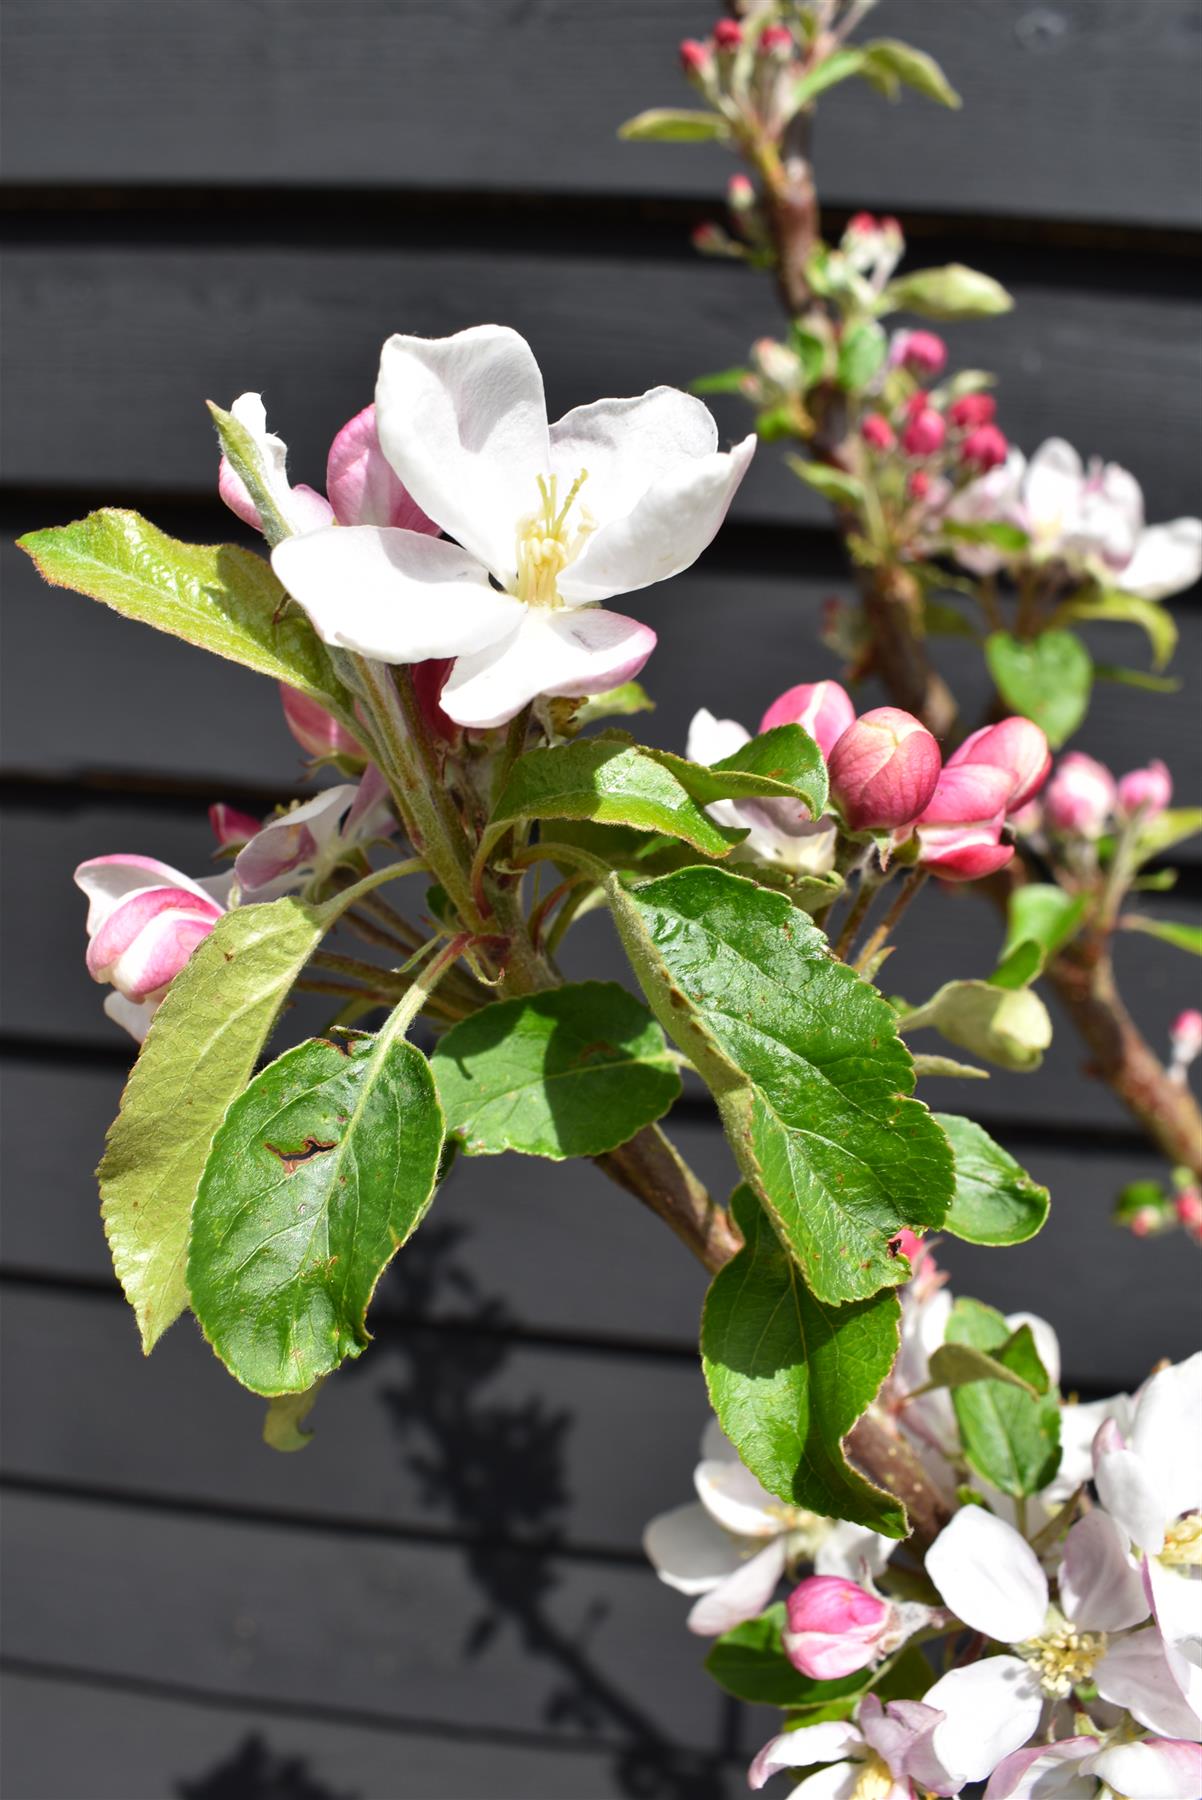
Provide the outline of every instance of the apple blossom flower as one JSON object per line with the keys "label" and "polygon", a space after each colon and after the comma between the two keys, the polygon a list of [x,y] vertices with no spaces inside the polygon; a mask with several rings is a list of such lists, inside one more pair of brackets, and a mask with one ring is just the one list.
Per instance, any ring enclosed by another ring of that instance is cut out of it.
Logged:
{"label": "apple blossom flower", "polygon": [[787,1623],[781,1638],[787,1659],[802,1673],[815,1680],[835,1680],[882,1661],[931,1619],[931,1608],[916,1604],[895,1603],[865,1586],[837,1576],[812,1575],[794,1587],[786,1603]]}
{"label": "apple blossom flower", "polygon": [[220,850],[242,846],[259,832],[261,824],[259,819],[221,801],[210,806],[208,815],[211,828]]}
{"label": "apple blossom flower", "polygon": [[957,429],[968,431],[994,422],[996,415],[996,401],[992,395],[984,392],[975,392],[960,396],[952,402],[947,411],[948,420]]}
{"label": "apple blossom flower", "polygon": [[91,859],[76,867],[73,880],[89,899],[87,969],[93,979],[116,989],[105,999],[104,1012],[140,1043],[172,980],[227,910],[231,874],[196,880],[153,858],[117,854]]}
{"label": "apple blossom flower", "polygon": [[315,891],[353,850],[395,829],[389,797],[382,775],[371,764],[359,784],[340,784],[322,791],[312,799],[269,820],[240,851],[233,865],[241,903],[266,901],[290,892]]}
{"label": "apple blossom flower", "polygon": [[1112,1741],[1094,1736],[1079,1736],[1031,1746],[1012,1754],[996,1767],[983,1800],[1094,1800],[1100,1791],[1123,1796],[1125,1800],[1195,1800],[1202,1791],[1202,1748],[1198,1744],[1169,1738],[1154,1738],[1137,1741]]}
{"label": "apple blossom flower", "polygon": [[1046,736],[1039,726],[1021,715],[1015,715],[972,733],[946,761],[945,770],[980,764],[996,766],[1009,774],[1011,782],[1004,809],[1008,817],[1019,811],[1041,790],[1050,772],[1052,760]]}
{"label": "apple blossom flower", "polygon": [[759,1614],[770,1601],[780,1579],[794,1564],[812,1562],[820,1574],[854,1577],[880,1574],[897,1542],[859,1526],[827,1519],[806,1509],[785,1504],[767,1492],[741,1462],[715,1419],[706,1427],[694,1479],[699,1500],[652,1519],[643,1536],[643,1546],[660,1579],[682,1593],[697,1597],[688,1619],[689,1630],[703,1636],[718,1635]]}
{"label": "apple blossom flower", "polygon": [[940,1731],[953,1749],[972,1731],[969,1718],[953,1716],[931,1705],[927,1697],[922,1701],[898,1700],[882,1705],[877,1695],[867,1694],[857,1708],[855,1723],[833,1720],[788,1731],[767,1742],[749,1767],[748,1782],[753,1789],[762,1788],[771,1776],[785,1769],[825,1765],[793,1788],[790,1800],[915,1800],[919,1792],[955,1795],[963,1784],[944,1763],[939,1751]]}
{"label": "apple blossom flower", "polygon": [[974,880],[1006,867],[1014,855],[1013,846],[1000,842],[1004,816],[1026,804],[1044,782],[1052,762],[1046,738],[1040,727],[1019,715],[973,733],[948,760],[941,771],[935,791],[917,826],[921,862],[944,880]]}
{"label": "apple blossom flower", "polygon": [[832,792],[851,830],[888,829],[910,824],[924,811],[935,790],[941,769],[940,751],[934,737],[913,716],[898,708],[886,706],[866,712],[840,736],[827,759]]}
{"label": "apple blossom flower", "polygon": [[818,744],[824,757],[828,757],[839,737],[855,722],[854,704],[844,688],[836,681],[825,680],[815,683],[803,683],[786,690],[765,711],[758,730],[762,733],[784,724],[799,724]]}
{"label": "apple blossom flower", "polygon": [[[831,818],[813,821],[804,803],[783,798],[720,800],[710,803],[706,810],[720,824],[748,831],[747,839],[732,852],[732,858],[774,864],[797,873],[826,874],[834,865],[837,830]],[[699,710],[690,724],[686,752],[689,760],[709,764],[730,756],[752,739],[750,733],[736,721],[717,719],[705,709]]]}
{"label": "apple blossom flower", "polygon": [[376,422],[382,450],[410,496],[456,543],[399,528],[367,525],[323,529],[283,540],[272,553],[275,570],[326,641],[386,662],[407,663],[452,656],[457,660],[440,698],[445,713],[459,725],[484,728],[505,724],[538,695],[575,696],[603,691],[638,674],[656,641],[650,628],[599,608],[604,599],[666,579],[690,565],[714,537],[755,450],[754,433],[730,452],[718,452],[714,419],[698,400],[670,388],[578,408],[548,427],[541,376],[527,342],[507,327],[481,325],[440,341],[396,335],[383,348],[376,399]]}
{"label": "apple blossom flower", "polygon": [[1157,759],[1145,767],[1130,771],[1119,778],[1117,786],[1117,802],[1119,812],[1129,819],[1139,811],[1146,820],[1154,817],[1166,809],[1171,802],[1173,789],[1171,774],[1163,761]]}
{"label": "apple blossom flower", "polygon": [[337,755],[366,761],[366,753],[357,739],[317,702],[284,683],[279,683],[280,693],[286,725],[296,741],[313,758],[328,758]]}
{"label": "apple blossom flower", "polygon": [[928,456],[942,449],[946,436],[946,426],[942,415],[927,404],[922,410],[916,411],[903,428],[901,438],[902,448],[909,456]]}
{"label": "apple blossom flower", "polygon": [[893,449],[896,443],[896,435],[892,426],[884,416],[876,411],[866,415],[861,424],[860,431],[862,439],[872,449],[885,452]]}
{"label": "apple blossom flower", "polygon": [[1062,758],[1047,788],[1044,798],[1045,819],[1052,829],[1063,834],[1095,839],[1103,833],[1113,813],[1117,800],[1117,786],[1109,770],[1098,761],[1080,752],[1070,752]]}

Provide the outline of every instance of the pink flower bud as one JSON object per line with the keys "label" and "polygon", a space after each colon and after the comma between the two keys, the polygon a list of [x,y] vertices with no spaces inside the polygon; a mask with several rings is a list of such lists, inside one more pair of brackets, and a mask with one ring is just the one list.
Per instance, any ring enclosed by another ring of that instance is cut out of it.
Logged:
{"label": "pink flower bud", "polygon": [[1084,753],[1072,752],[1062,758],[1048,786],[1044,801],[1046,819],[1052,829],[1063,834],[1095,839],[1103,832],[1116,804],[1117,790],[1114,778],[1106,767]]}
{"label": "pink flower bud", "polygon": [[711,62],[711,53],[708,45],[695,39],[684,39],[679,46],[679,54],[682,67],[686,75],[691,78],[702,78],[708,73]]}
{"label": "pink flower bud", "polygon": [[320,704],[281,682],[280,691],[286,725],[296,740],[309,755],[316,757],[340,755],[366,761],[366,752],[356,738],[333,718]]}
{"label": "pink flower bud", "polygon": [[933,454],[942,448],[946,437],[946,427],[942,416],[928,405],[924,410],[917,412],[908,422],[902,432],[902,446],[908,455],[925,456]]}
{"label": "pink flower bud", "polygon": [[818,744],[825,757],[855,720],[855,709],[850,697],[837,682],[826,680],[815,683],[803,684],[791,688],[777,698],[765,712],[759,728],[761,733],[778,726],[792,723],[800,725]]}
{"label": "pink flower bud", "polygon": [[1192,1061],[1202,1052],[1202,1013],[1196,1009],[1188,1009],[1181,1012],[1174,1021],[1171,1030],[1171,1037],[1174,1059]]}
{"label": "pink flower bud", "polygon": [[712,35],[714,43],[720,51],[731,52],[739,48],[743,40],[743,27],[739,22],[731,19],[721,19],[713,27]]}
{"label": "pink flower bud", "polygon": [[924,1249],[922,1239],[909,1228],[903,1228],[889,1242],[890,1253],[905,1255],[913,1268]]}
{"label": "pink flower bud", "polygon": [[970,393],[957,398],[948,409],[948,417],[952,425],[958,429],[967,430],[992,423],[996,415],[996,401],[989,393]]}
{"label": "pink flower bud", "polygon": [[155,1007],[199,943],[209,934],[227,909],[205,886],[157,860],[137,855],[112,855],[89,860],[77,868],[73,879],[89,899],[87,969],[95,981],[113,986],[125,1004],[106,1002],[106,1010],[138,1039],[144,1036]]}
{"label": "pink flower bud", "polygon": [[794,48],[793,35],[787,26],[780,24],[770,24],[762,31],[759,42],[759,49],[765,53],[781,52],[791,54]]}
{"label": "pink flower bud", "polygon": [[411,671],[415,693],[428,727],[435,738],[455,745],[462,739],[462,730],[443,710],[440,703],[441,694],[455,662],[451,659],[430,659],[412,666]]}
{"label": "pink flower bud", "polygon": [[727,203],[732,213],[743,214],[753,209],[757,200],[753,184],[745,174],[737,173],[730,177],[727,186]]}
{"label": "pink flower bud", "polygon": [[915,470],[908,476],[907,490],[911,499],[921,502],[927,499],[931,490],[931,478],[928,472],[921,470]]}
{"label": "pink flower bud", "polygon": [[844,732],[827,758],[832,791],[851,830],[890,829],[909,824],[923,812],[935,791],[941,768],[940,752],[934,737],[914,717],[898,708],[884,706],[865,713]]}
{"label": "pink flower bud", "polygon": [[1136,1211],[1129,1220],[1129,1228],[1132,1234],[1141,1239],[1154,1234],[1163,1224],[1162,1216],[1156,1208],[1148,1206]]}
{"label": "pink flower bud", "polygon": [[384,456],[377,436],[375,406],[370,404],[344,426],[332,441],[327,462],[327,496],[339,525],[370,525],[400,528],[437,536],[440,530],[414,502]]}
{"label": "pink flower bud", "polygon": [[846,235],[853,236],[862,236],[875,235],[880,228],[876,217],[867,211],[859,211],[849,219],[846,229]]}
{"label": "pink flower bud", "polygon": [[1171,774],[1163,761],[1155,760],[1144,768],[1131,771],[1121,777],[1117,786],[1117,798],[1119,811],[1130,819],[1138,810],[1148,819],[1164,811],[1171,801],[1173,789]]}
{"label": "pink flower bud", "polygon": [[938,375],[944,367],[947,357],[946,345],[938,335],[926,330],[903,330],[896,334],[892,347],[890,360],[916,374],[932,377]]}
{"label": "pink flower bud", "polygon": [[690,240],[694,249],[700,253],[714,255],[726,255],[730,253],[733,242],[716,222],[708,221],[695,226],[690,235]]}
{"label": "pink flower bud", "polygon": [[896,434],[888,421],[882,414],[874,412],[866,415],[861,424],[861,435],[866,444],[877,450],[884,451],[891,450],[896,443]]}
{"label": "pink flower bud", "polygon": [[1000,824],[996,822],[964,825],[919,826],[917,833],[920,850],[919,861],[943,881],[971,881],[990,875],[1008,864],[1015,854],[1013,846],[1000,843]]}
{"label": "pink flower bud", "polygon": [[972,430],[961,443],[960,452],[962,463],[980,475],[1004,464],[1008,456],[1009,446],[1006,437],[995,424],[984,424]]}
{"label": "pink flower bud", "polygon": [[1034,722],[1022,716],[1016,715],[972,734],[948,759],[946,767],[952,769],[968,764],[993,765],[1010,775],[1011,785],[1005,804],[1006,814],[1017,812],[1041,790],[1051,769],[1051,756],[1045,734]]}
{"label": "pink flower bud", "polygon": [[1178,1221],[1191,1237],[1202,1243],[1202,1192],[1195,1186],[1188,1186],[1177,1193],[1174,1204]]}
{"label": "pink flower bud", "polygon": [[812,1576],[799,1583],[787,1600],[787,1627],[782,1636],[787,1659],[803,1674],[815,1680],[838,1679],[874,1664],[885,1654],[884,1642],[897,1634],[897,1609],[887,1600],[844,1578],[832,1576]]}
{"label": "pink flower bud", "polygon": [[209,821],[219,847],[239,846],[249,841],[260,830],[260,821],[255,817],[223,803],[215,803],[209,807]]}
{"label": "pink flower bud", "polygon": [[985,762],[949,763],[942,770],[934,793],[919,821],[919,825],[947,825],[962,826],[990,822],[999,828],[1014,779],[1007,770]]}

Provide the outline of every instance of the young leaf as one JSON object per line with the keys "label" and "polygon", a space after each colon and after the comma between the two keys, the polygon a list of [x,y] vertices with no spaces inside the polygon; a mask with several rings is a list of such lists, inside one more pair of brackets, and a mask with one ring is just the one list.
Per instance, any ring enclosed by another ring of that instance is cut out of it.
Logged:
{"label": "young leaf", "polygon": [[306,1448],[312,1440],[313,1434],[312,1428],[306,1429],[306,1422],[324,1382],[324,1377],[305,1391],[273,1397],[268,1401],[263,1428],[263,1441],[268,1447],[288,1454]]}
{"label": "young leaf", "polygon": [[292,529],[278,509],[273,493],[265,480],[261,454],[259,448],[247,427],[232,414],[210,401],[207,405],[217,432],[223,455],[233,472],[242,482],[258,514],[263,534],[268,544],[273,547],[291,534]]}
{"label": "young leaf", "polygon": [[[918,1392],[926,1392],[941,1388],[955,1390],[983,1380],[993,1380],[1016,1387],[1035,1400],[1048,1391],[1048,1377],[1038,1359],[1029,1325],[1025,1325],[993,1355],[967,1344],[943,1343],[929,1357],[929,1381]],[[1035,1381],[1010,1366],[1006,1359],[1009,1353],[1035,1376]],[[1031,1358],[1035,1368],[1030,1368]]]}
{"label": "young leaf", "polygon": [[938,1055],[913,1054],[912,1059],[916,1077],[920,1079],[937,1077],[956,1079],[989,1080],[989,1072],[973,1065],[960,1062],[954,1059]]}
{"label": "young leaf", "polygon": [[146,1353],[189,1303],[184,1272],[191,1209],[213,1138],[227,1109],[246,1084],[287,993],[330,923],[325,914],[288,897],[269,904],[237,908],[223,917],[178,974],[156,1014],[110,1130],[99,1172],[103,1219],[117,1277],[136,1316]]}
{"label": "young leaf", "polygon": [[747,833],[717,826],[664,763],[643,748],[601,737],[530,751],[517,759],[495,808],[480,849],[482,859],[510,825],[533,819],[593,820],[681,839],[703,854],[723,858]]}
{"label": "young leaf", "polygon": [[[624,717],[655,710],[656,705],[639,682],[631,681],[585,699],[571,712],[571,729],[578,732],[587,726],[612,717]],[[563,702],[570,707],[571,702]]]}
{"label": "young leaf", "polygon": [[939,529],[944,537],[959,542],[986,545],[1007,554],[1019,554],[1030,546],[1030,535],[1020,528],[1004,521],[959,521],[946,518],[940,522]]}
{"label": "young leaf", "polygon": [[888,347],[885,333],[875,320],[863,320],[849,327],[839,346],[837,369],[837,384],[846,391],[857,392],[866,387],[883,364]]}
{"label": "young leaf", "polygon": [[616,983],[587,982],[489,1005],[452,1028],[440,1041],[431,1061],[450,1132],[462,1133],[467,1154],[494,1154],[507,1150],[554,1159],[597,1156],[616,1148],[664,1114],[681,1093],[681,1080],[658,1025],[640,1002]]}
{"label": "young leaf", "polygon": [[1141,863],[1202,832],[1202,808],[1176,808],[1167,810],[1144,822],[1139,829],[1137,849],[1138,858]]}
{"label": "young leaf", "polygon": [[857,478],[828,464],[809,461],[790,454],[785,460],[799,478],[832,504],[857,508],[863,505],[865,497],[863,485]]}
{"label": "young leaf", "polygon": [[672,142],[685,143],[724,140],[729,134],[727,125],[717,113],[694,109],[650,109],[631,118],[619,127],[618,135],[622,140],[637,142]]}
{"label": "young leaf", "polygon": [[1047,959],[1057,954],[1075,936],[1088,908],[1088,897],[1084,895],[1072,896],[1053,883],[1030,883],[1014,890],[1009,900],[1007,930],[1001,953],[1003,963],[1019,946],[1027,942],[1036,944]]}
{"label": "young leaf", "polygon": [[1202,955],[1202,928],[1184,922],[1154,919],[1143,915],[1125,914],[1118,920],[1122,928],[1152,936],[1175,947],[1195,955]]}
{"label": "young leaf", "polygon": [[1181,690],[1182,682],[1180,678],[1163,676],[1145,671],[1095,661],[1093,667],[1094,679],[1135,688],[1142,691],[1165,694],[1172,694]]}
{"label": "young leaf", "polygon": [[1094,621],[1131,623],[1143,630],[1151,648],[1154,668],[1161,671],[1172,658],[1178,639],[1178,629],[1172,614],[1158,602],[1118,590],[1096,590],[1078,599],[1070,600],[1057,609],[1055,619],[1057,624],[1064,620],[1086,623]]}
{"label": "young leaf", "polygon": [[944,106],[955,109],[960,107],[961,101],[937,62],[929,55],[899,40],[880,39],[864,44],[861,48],[871,70],[886,78],[895,87],[899,83]]}
{"label": "young leaf", "polygon": [[352,704],[333,672],[328,653],[299,609],[292,605],[265,559],[235,546],[195,546],[175,541],[134,512],[107,508],[72,524],[26,534],[19,542],[49,584],[69,588],[102,602],[125,617],[138,620],[293,687],[348,721]]}
{"label": "young leaf", "polygon": [[828,1307],[812,1295],[751,1190],[741,1185],[732,1198],[732,1212],[745,1241],[742,1250],[713,1280],[702,1312],[701,1351],[710,1398],[722,1426],[745,1464],[767,1489],[789,1504],[857,1523],[891,1536],[903,1536],[907,1528],[904,1510],[896,1500],[858,1474],[845,1460],[841,1443],[876,1396],[898,1352],[900,1309],[896,1294],[886,1291],[854,1304]]}
{"label": "young leaf", "polygon": [[1079,726],[1088,708],[1094,669],[1087,648],[1073,632],[1052,629],[1029,641],[1022,641],[1005,632],[993,632],[986,640],[986,660],[1000,697],[1009,705],[1041,726],[1053,747],[1058,749]]}
{"label": "young leaf", "polygon": [[878,305],[878,312],[907,311],[926,317],[947,322],[998,315],[1012,310],[1013,300],[1004,288],[988,275],[959,264],[916,271],[893,280],[885,288]]}
{"label": "young leaf", "polygon": [[1021,1166],[974,1121],[953,1115],[935,1114],[951,1143],[955,1158],[955,1193],[942,1228],[967,1241],[990,1246],[1012,1245],[1028,1241],[1041,1229],[1048,1215],[1050,1201],[1047,1189],[1034,1182]]}
{"label": "young leaf", "polygon": [[697,764],[665,751],[647,751],[674,774],[689,794],[703,805],[722,799],[773,799],[802,800],[814,820],[820,817],[828,804],[829,786],[825,763],[817,743],[797,724],[777,726],[750,740],[731,755],[710,766]]}
{"label": "young leaf", "polygon": [[919,1029],[935,1028],[951,1043],[1008,1070],[1027,1071],[1037,1068],[1052,1037],[1051,1020],[1041,999],[1027,987],[1011,990],[980,980],[962,980],[946,983],[927,1003],[904,1013],[898,1027],[906,1038]]}
{"label": "young leaf", "polygon": [[808,1710],[837,1700],[854,1700],[873,1683],[876,1671],[868,1668],[837,1680],[820,1681],[809,1678],[793,1667],[785,1655],[782,1639],[786,1618],[784,1602],[774,1604],[758,1617],[738,1625],[715,1640],[705,1662],[706,1669],[726,1692],[749,1703]]}
{"label": "young leaf", "polygon": [[1046,959],[1044,949],[1033,940],[1027,939],[1018,944],[1000,960],[998,965],[987,979],[989,985],[1002,988],[1015,990],[1027,987],[1042,973]]}
{"label": "young leaf", "polygon": [[746,366],[738,366],[695,378],[688,384],[688,391],[699,396],[710,394],[741,394],[750,372]]}
{"label": "young leaf", "polygon": [[259,1074],[230,1109],[216,1136],[194,1205],[186,1274],[192,1307],[211,1346],[238,1381],[264,1396],[303,1392],[348,1356],[357,1357],[369,1341],[365,1313],[382,1270],[423,1219],[435,1189],[444,1135],[441,1109],[429,1065],[417,1047],[384,1031],[377,1036],[349,1034],[341,1041],[312,1040],[287,1052]]}
{"label": "young leaf", "polygon": [[638,885],[612,877],[607,889],[618,929],[653,1012],[692,1061],[716,1097],[740,1171],[769,1210],[814,1295],[835,1304],[866,1297],[907,1278],[904,1263],[888,1254],[888,1242],[904,1224],[924,1229],[940,1224],[953,1189],[952,1157],[945,1137],[922,1104],[911,1099],[914,1073],[890,1005],[852,970],[832,957],[822,932],[783,895],[722,869],[696,867]]}
{"label": "young leaf", "polygon": [[857,48],[845,47],[835,51],[802,76],[794,87],[792,101],[795,110],[799,110],[813,102],[820,93],[843,81],[862,72],[865,62],[864,52]]}
{"label": "young leaf", "polygon": [[[982,1477],[1011,1497],[1035,1494],[1052,1480],[1060,1463],[1060,1416],[1058,1396],[1053,1389],[1036,1400],[1014,1385],[984,1379],[953,1391],[952,1399],[966,1458]],[[961,1298],[954,1303],[944,1341],[996,1354],[1013,1336],[1003,1315],[974,1300]]]}

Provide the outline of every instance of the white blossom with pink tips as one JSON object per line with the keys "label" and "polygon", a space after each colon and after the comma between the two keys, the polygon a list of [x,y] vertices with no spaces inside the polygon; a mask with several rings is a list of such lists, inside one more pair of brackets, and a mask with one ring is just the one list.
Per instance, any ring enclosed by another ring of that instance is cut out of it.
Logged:
{"label": "white blossom with pink tips", "polygon": [[920,1794],[951,1796],[959,1792],[965,1778],[957,1774],[955,1759],[962,1741],[972,1734],[971,1711],[955,1714],[932,1702],[929,1694],[923,1701],[899,1700],[883,1704],[871,1693],[860,1702],[854,1721],[827,1721],[781,1734],[766,1743],[751,1764],[747,1781],[753,1789],[762,1788],[774,1773],[822,1764],[794,1788],[788,1800],[917,1800]]}
{"label": "white blossom with pink tips", "polygon": [[115,854],[87,860],[75,869],[74,881],[87,897],[88,971],[94,980],[116,990],[105,998],[104,1012],[140,1043],[172,980],[225,912],[233,877],[229,872],[199,881],[164,863],[146,856]]}
{"label": "white blossom with pink tips", "polygon": [[239,903],[264,902],[292,892],[317,891],[336,867],[346,863],[352,853],[396,829],[383,776],[370,764],[360,784],[340,784],[267,821],[239,852],[233,865]]}
{"label": "white blossom with pink tips", "polygon": [[385,662],[405,664],[449,656],[458,659],[440,698],[447,716],[462,726],[485,728],[504,724],[540,695],[573,696],[601,692],[638,674],[655,644],[650,628],[602,608],[599,602],[668,578],[691,565],[715,535],[755,450],[754,433],[729,452],[719,452],[714,421],[702,402],[669,387],[580,407],[549,426],[541,375],[528,344],[510,328],[485,324],[439,340],[397,335],[384,346],[376,395],[376,423],[382,453],[412,500],[454,543],[390,524],[321,529],[282,541],[272,553],[276,572],[327,642]]}
{"label": "white blossom with pink tips", "polygon": [[1202,1746],[1187,1741],[1159,1738],[1125,1741],[1079,1736],[1031,1746],[1008,1757],[997,1767],[986,1788],[984,1800],[1096,1800],[1100,1794],[1121,1795],[1123,1800],[1198,1800],[1202,1792]]}

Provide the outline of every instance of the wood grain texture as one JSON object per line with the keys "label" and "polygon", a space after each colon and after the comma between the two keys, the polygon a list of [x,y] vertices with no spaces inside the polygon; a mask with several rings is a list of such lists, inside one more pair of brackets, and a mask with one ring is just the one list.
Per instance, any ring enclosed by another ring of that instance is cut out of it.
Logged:
{"label": "wood grain texture", "polygon": [[[169,214],[143,222],[125,243],[108,222],[54,224],[72,242],[44,241],[41,228],[9,249],[3,271],[9,483],[93,491],[101,479],[114,504],[126,493],[213,493],[216,458],[204,398],[227,404],[247,387],[264,392],[271,422],[290,445],[294,477],[320,481],[331,436],[372,394],[381,343],[397,329],[438,336],[487,318],[509,323],[527,335],[544,371],[551,417],[600,394],[630,394],[663,382],[684,386],[700,374],[740,362],[753,338],[780,328],[768,285],[736,266],[678,258],[675,238],[633,263],[587,251],[560,257],[554,237],[516,246],[495,233],[478,247],[404,242],[353,243],[336,230],[331,241],[275,240],[255,216],[204,240],[189,239],[183,220]],[[1028,451],[1052,433],[1128,466],[1147,487],[1153,519],[1196,509],[1202,426],[1195,396],[1202,360],[1191,272],[1170,259],[1151,287],[1138,261],[1095,253],[1064,257],[1000,248],[988,267],[1014,291],[1018,310],[1007,319],[959,325],[947,330],[953,361],[998,372],[1003,426]],[[760,450],[731,515],[743,520],[827,522],[823,506],[769,448]],[[733,398],[714,409],[728,439],[749,430],[747,407]],[[935,261],[973,248],[950,240],[921,248]]]}
{"label": "wood grain texture", "polygon": [[[6,14],[7,173],[9,181],[310,184],[711,197],[730,166],[718,152],[618,144],[618,123],[645,106],[689,103],[675,55],[681,37],[704,35],[715,7],[692,0],[557,0],[537,7],[507,0],[278,0],[161,0],[150,28],[140,0],[12,0]],[[819,147],[823,189],[835,201],[1050,217],[1193,224],[1199,144],[1196,96],[1202,58],[1193,0],[1063,0],[1045,9],[1023,0],[991,0],[967,18],[956,0],[894,0],[867,30],[911,39],[941,59],[966,103],[957,116],[909,97],[893,110],[855,82],[822,101]],[[214,95],[220,95],[221,128],[213,125]]]}

